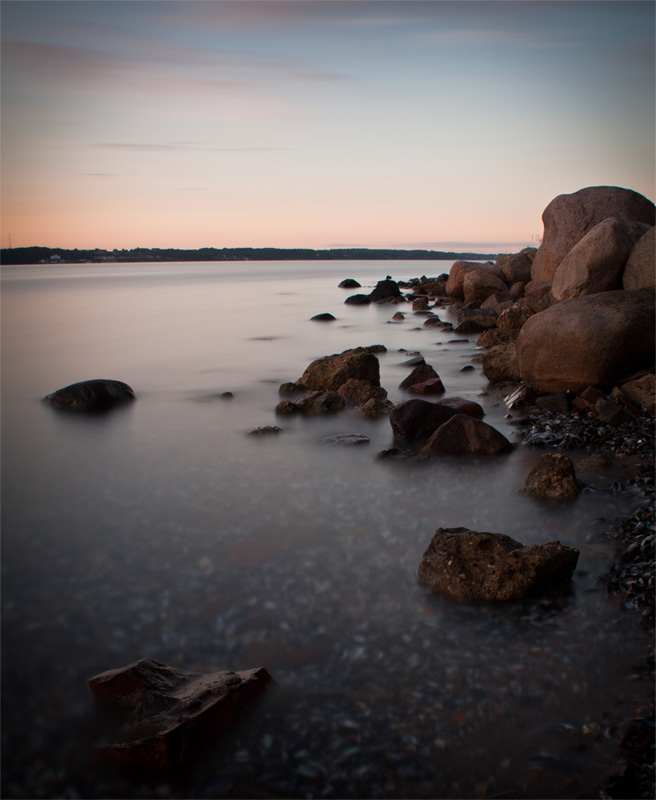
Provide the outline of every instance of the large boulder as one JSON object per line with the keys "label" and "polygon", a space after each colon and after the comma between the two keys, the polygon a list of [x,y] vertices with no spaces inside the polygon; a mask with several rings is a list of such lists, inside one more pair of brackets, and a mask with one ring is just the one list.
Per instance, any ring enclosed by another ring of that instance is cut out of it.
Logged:
{"label": "large boulder", "polygon": [[379,363],[377,357],[366,348],[355,348],[340,353],[315,360],[307,367],[301,379],[301,383],[309,389],[320,391],[337,391],[349,378],[364,381],[374,386],[380,386],[380,378]]}
{"label": "large boulder", "polygon": [[654,204],[642,195],[630,190],[617,187],[600,186],[584,188],[572,194],[560,195],[553,199],[545,209],[542,216],[544,227],[543,239],[534,259],[531,273],[533,280],[544,281],[552,281],[559,265],[575,244],[591,229],[606,218],[611,217],[654,225],[656,221]]}
{"label": "large boulder", "polygon": [[612,387],[623,377],[654,365],[654,294],[646,290],[638,291],[610,291],[566,300],[530,317],[521,329],[516,344],[521,380],[536,390],[549,393],[568,391],[579,393],[589,386]]}
{"label": "large boulder", "polygon": [[536,252],[536,248],[524,248],[521,252],[514,254],[502,255],[495,263],[498,268],[501,268],[505,276],[507,284],[510,286],[518,282],[528,283],[531,279],[531,273],[533,261]]}
{"label": "large boulder", "polygon": [[60,389],[42,398],[57,407],[75,411],[102,411],[107,410],[115,406],[135,399],[135,391],[127,384],[120,381],[108,379],[92,379],[73,384]]}
{"label": "large boulder", "polygon": [[638,240],[649,230],[649,225],[613,218],[607,218],[595,226],[579,240],[559,264],[553,279],[552,292],[555,298],[559,301],[583,295],[618,289],[622,289],[622,276],[630,254]]}
{"label": "large boulder", "polygon": [[446,455],[496,455],[510,451],[514,446],[498,431],[488,424],[467,414],[457,413],[437,428],[425,444],[423,449],[430,453]]}
{"label": "large boulder", "polygon": [[390,411],[390,422],[395,438],[406,442],[423,441],[427,439],[435,432],[437,428],[449,419],[457,414],[457,410],[448,406],[416,398],[398,404]]}
{"label": "large boulder", "polygon": [[511,343],[503,344],[503,343],[488,348],[482,357],[482,370],[484,375],[490,382],[495,384],[514,383],[520,381],[520,373],[515,344]]}
{"label": "large boulder", "polygon": [[542,499],[569,500],[576,498],[581,493],[581,487],[577,479],[574,466],[571,459],[561,453],[549,453],[542,456],[527,475],[525,482],[524,490],[529,494]]}
{"label": "large boulder", "polygon": [[461,260],[457,260],[452,265],[446,285],[446,292],[448,296],[460,299],[464,299],[464,279],[467,273],[476,270],[482,270],[487,272],[504,281],[505,277],[503,271],[490,262],[470,262]]}
{"label": "large boulder", "polygon": [[647,289],[656,293],[656,266],[655,262],[656,250],[656,227],[651,227],[635,245],[628,258],[623,275],[623,288],[629,290]]}
{"label": "large boulder", "polygon": [[383,301],[391,299],[401,298],[402,294],[396,281],[387,278],[387,279],[379,281],[376,286],[369,295],[371,302]]}
{"label": "large boulder", "polygon": [[471,531],[463,527],[455,528],[438,528],[423,556],[418,572],[419,579],[434,591],[462,602],[483,603],[508,601],[521,599],[570,580],[578,561],[579,551],[556,542],[526,546],[504,534]]}
{"label": "large boulder", "polygon": [[491,296],[497,294],[503,295],[508,292],[508,287],[504,280],[501,279],[487,270],[475,269],[466,273],[463,280],[463,294],[465,303],[476,303],[480,305]]}

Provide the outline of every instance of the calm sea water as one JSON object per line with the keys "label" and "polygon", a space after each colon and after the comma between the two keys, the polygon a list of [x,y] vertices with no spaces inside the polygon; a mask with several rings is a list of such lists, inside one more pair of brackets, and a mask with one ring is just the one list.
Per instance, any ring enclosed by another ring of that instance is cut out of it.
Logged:
{"label": "calm sea water", "polygon": [[[601,532],[627,506],[612,496],[590,492],[568,506],[546,506],[518,493],[539,452],[519,446],[510,456],[492,460],[434,459],[423,465],[375,461],[376,452],[394,445],[388,420],[365,421],[351,413],[301,420],[275,419],[279,383],[299,378],[310,360],[358,345],[385,344],[380,380],[395,403],[407,396],[397,386],[411,369],[399,365],[417,350],[437,369],[449,393],[481,401],[489,422],[517,441],[500,395],[490,391],[478,365],[475,338],[422,327],[423,318],[400,306],[349,307],[339,280],[352,276],[369,288],[389,273],[398,280],[447,272],[451,262],[242,262],[2,267],[2,407],[3,797],[214,797],[262,793],[278,797],[483,797],[511,789],[540,797],[592,796],[615,758],[614,741],[579,734],[588,721],[608,728],[644,691],[631,675],[646,642],[596,582],[611,557]],[[87,678],[145,656],[194,672],[267,666],[280,688],[245,727],[181,776],[148,779],[100,770],[88,762],[90,701]],[[571,595],[557,603],[476,608],[459,607],[432,596],[417,582],[416,569],[436,527],[460,526],[509,534],[527,544],[557,539],[582,551]],[[99,418],[59,413],[40,401],[44,395],[72,382],[97,377],[126,381],[139,395],[136,402]],[[329,449],[316,443],[322,436],[350,431],[369,435],[370,445]],[[286,430],[277,437],[246,437],[246,431],[276,423]],[[309,321],[321,311],[335,314],[332,324]],[[389,322],[401,307],[406,321]]]}

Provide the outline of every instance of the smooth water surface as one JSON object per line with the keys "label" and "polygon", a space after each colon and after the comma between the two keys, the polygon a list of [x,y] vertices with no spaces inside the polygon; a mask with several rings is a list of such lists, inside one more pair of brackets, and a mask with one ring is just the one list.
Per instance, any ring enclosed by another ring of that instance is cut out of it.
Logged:
{"label": "smooth water surface", "polygon": [[[408,397],[397,387],[412,368],[399,365],[417,350],[439,371],[448,393],[481,401],[490,423],[518,442],[500,397],[488,388],[477,359],[476,339],[424,326],[408,305],[345,306],[347,294],[370,289],[390,271],[396,280],[448,272],[450,262],[247,262],[237,263],[50,265],[2,268],[2,401],[3,797],[181,797],[262,796],[285,797],[483,797],[514,790],[539,797],[593,796],[616,756],[614,742],[579,735],[586,721],[610,727],[643,690],[631,677],[645,640],[596,582],[612,555],[601,534],[627,502],[604,493],[585,493],[571,505],[545,505],[520,494],[524,478],[541,453],[521,446],[508,456],[491,459],[438,459],[417,465],[374,460],[376,452],[394,445],[388,420],[366,421],[349,412],[319,419],[275,418],[279,383],[298,379],[311,360],[352,347],[382,343],[381,382],[394,402]],[[146,656],[193,672],[266,666],[279,687],[245,727],[179,776],[146,778],[99,770],[89,761],[90,676]],[[552,602],[464,608],[433,596],[417,582],[416,569],[436,527],[460,526],[509,534],[527,544],[557,539],[582,551],[571,593]],[[100,417],[57,412],[40,399],[60,387],[94,377],[129,382],[138,401]],[[370,445],[330,449],[316,443],[322,436],[348,432],[366,433]],[[248,430],[277,423],[285,431],[275,437],[246,437]],[[363,290],[338,289],[345,276],[360,280]],[[321,311],[335,314],[335,323],[309,321]],[[390,322],[398,309],[406,314],[404,322]]]}

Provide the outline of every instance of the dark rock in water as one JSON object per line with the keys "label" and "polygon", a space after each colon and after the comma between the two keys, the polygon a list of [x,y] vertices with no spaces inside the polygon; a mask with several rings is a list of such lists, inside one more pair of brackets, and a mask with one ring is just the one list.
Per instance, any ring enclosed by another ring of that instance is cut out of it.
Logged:
{"label": "dark rock in water", "polygon": [[484,375],[491,383],[498,384],[516,383],[520,381],[520,371],[514,342],[507,344],[499,344],[488,348],[482,357],[482,370]]}
{"label": "dark rock in water", "polygon": [[472,365],[466,365],[460,369],[460,372],[463,372],[472,371],[476,368]]}
{"label": "dark rock in water", "polygon": [[512,444],[497,430],[481,420],[465,414],[454,414],[451,418],[438,427],[425,444],[424,449],[432,453],[448,455],[470,454],[475,455],[495,455],[507,452],[513,449]]}
{"label": "dark rock in water", "polygon": [[317,314],[311,318],[311,321],[334,321],[337,319],[330,313],[326,312],[326,313]]}
{"label": "dark rock in water", "polygon": [[368,352],[364,347],[345,351],[339,354],[323,357],[312,362],[306,369],[301,379],[302,383],[311,390],[336,391],[350,378],[364,381],[374,386],[380,386],[380,373],[378,359],[372,352]]}
{"label": "dark rock in water", "polygon": [[400,461],[408,463],[425,463],[430,460],[430,454],[423,451],[416,452],[412,450],[402,450],[399,448],[391,448],[380,451],[376,455],[376,460],[387,460]]}
{"label": "dark rock in water", "polygon": [[337,392],[331,391],[323,392],[319,391],[310,392],[299,399],[296,405],[301,413],[308,416],[315,415],[336,413],[344,409],[345,405],[345,401]]}
{"label": "dark rock in water", "polygon": [[445,392],[444,386],[439,376],[419,383],[414,383],[408,387],[408,392],[413,394],[424,395],[439,395]]}
{"label": "dark rock in water", "polygon": [[409,442],[427,440],[443,423],[457,414],[456,410],[445,405],[416,398],[398,404],[390,411],[390,422],[394,436],[400,440]]}
{"label": "dark rock in water", "polygon": [[360,405],[357,406],[355,410],[358,415],[370,419],[377,419],[390,413],[394,403],[386,399],[373,397]]}
{"label": "dark rock in water", "polygon": [[414,385],[423,382],[434,379],[439,379],[439,376],[432,366],[426,363],[422,357],[420,362],[404,380],[399,384],[399,388],[408,389]]}
{"label": "dark rock in water", "polygon": [[435,591],[462,602],[499,602],[520,599],[570,580],[578,561],[579,551],[556,542],[526,546],[504,534],[471,531],[461,528],[438,528],[425,552],[418,570],[419,579]]}
{"label": "dark rock in water", "polygon": [[348,278],[340,282],[338,288],[360,288],[361,284],[357,280]]}
{"label": "dark rock in water", "polygon": [[283,415],[288,416],[300,413],[300,410],[298,406],[295,402],[288,400],[283,400],[276,405],[275,410],[276,415]]}
{"label": "dark rock in water", "polygon": [[391,298],[400,298],[402,295],[397,282],[390,279],[386,279],[378,282],[376,286],[369,295],[371,302],[374,302]]}
{"label": "dark rock in water", "polygon": [[345,304],[358,305],[367,305],[371,303],[371,299],[370,295],[360,294],[356,294],[346,298]]}
{"label": "dark rock in water", "polygon": [[387,399],[387,392],[383,387],[373,385],[367,381],[353,378],[350,378],[341,385],[338,390],[338,394],[343,398],[346,403],[358,405],[364,403],[373,398],[383,400]]}
{"label": "dark rock in water", "polygon": [[617,425],[629,422],[633,419],[631,414],[619,405],[609,398],[602,392],[594,387],[589,386],[577,397],[572,400],[572,407],[579,412],[585,409],[589,409],[595,417],[605,422]]}
{"label": "dark rock in water", "polygon": [[301,394],[307,391],[308,387],[304,386],[300,381],[298,382],[286,382],[280,385],[279,390],[279,394],[283,396],[292,396],[297,394]]}
{"label": "dark rock in water", "polygon": [[225,392],[224,392],[219,395],[219,399],[226,400],[230,400],[234,399],[234,395],[232,391],[227,391]]}
{"label": "dark rock in water", "polygon": [[247,435],[252,436],[264,436],[274,434],[278,434],[282,432],[281,428],[277,426],[264,426],[248,431]]}
{"label": "dark rock in water", "polygon": [[228,671],[204,674],[190,673],[170,667],[151,659],[142,659],[125,666],[99,674],[89,680],[90,689],[99,708],[107,715],[108,729],[106,740],[97,744],[97,752],[101,762],[111,766],[165,770],[178,766],[196,753],[206,740],[213,736],[219,737],[235,725],[274,681],[264,667],[237,673]]}
{"label": "dark rock in water", "polygon": [[92,379],[67,386],[48,395],[43,399],[58,407],[78,411],[97,411],[106,410],[124,402],[135,400],[135,392],[129,385],[121,381],[106,379]]}
{"label": "dark rock in water", "polygon": [[568,500],[576,498],[581,493],[581,487],[576,476],[574,465],[570,458],[559,453],[549,453],[542,456],[531,470],[526,479],[524,489],[527,493],[539,498],[559,500]]}
{"label": "dark rock in water", "polygon": [[368,444],[370,441],[369,437],[363,434],[351,433],[346,433],[325,437],[319,440],[319,444],[330,446],[348,446],[364,444]]}
{"label": "dark rock in water", "polygon": [[482,406],[474,401],[459,397],[445,397],[440,400],[441,404],[451,407],[460,414],[466,414],[475,418],[480,419],[485,416],[485,412]]}
{"label": "dark rock in water", "polygon": [[400,363],[399,366],[417,366],[422,365],[426,363],[424,357],[420,355],[417,355],[405,361]]}
{"label": "dark rock in water", "polygon": [[566,414],[569,412],[571,403],[569,394],[565,392],[561,393],[553,394],[536,397],[535,401],[535,405],[542,410],[552,411],[561,414]]}

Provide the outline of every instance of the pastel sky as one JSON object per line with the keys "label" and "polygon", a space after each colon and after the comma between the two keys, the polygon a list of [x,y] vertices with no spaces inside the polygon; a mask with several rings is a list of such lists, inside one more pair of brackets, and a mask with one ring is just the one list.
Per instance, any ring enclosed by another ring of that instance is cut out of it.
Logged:
{"label": "pastel sky", "polygon": [[541,213],[554,196],[594,185],[620,185],[655,199],[654,3],[650,0],[514,1],[276,0],[74,0],[2,0],[2,244],[79,248],[186,247],[333,247],[348,246],[503,251],[520,249],[542,233]]}

